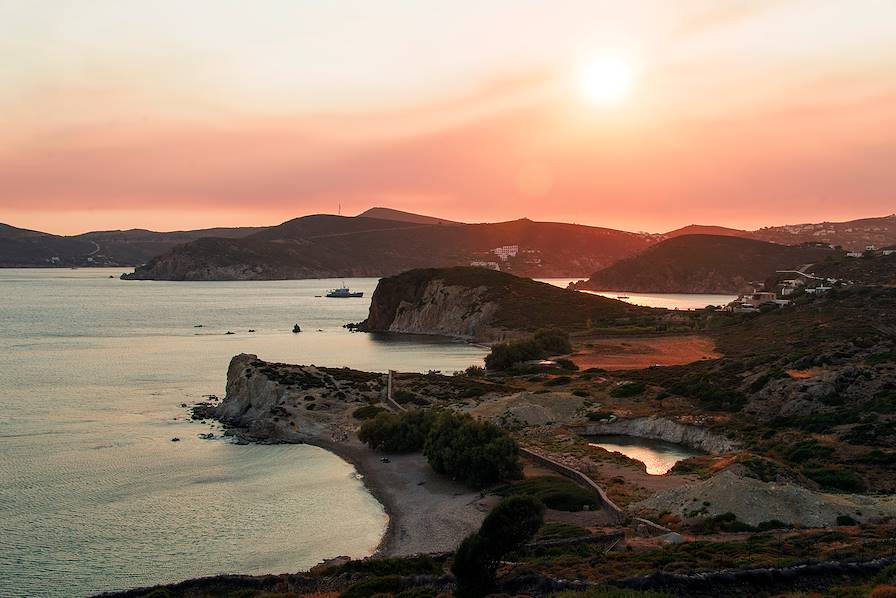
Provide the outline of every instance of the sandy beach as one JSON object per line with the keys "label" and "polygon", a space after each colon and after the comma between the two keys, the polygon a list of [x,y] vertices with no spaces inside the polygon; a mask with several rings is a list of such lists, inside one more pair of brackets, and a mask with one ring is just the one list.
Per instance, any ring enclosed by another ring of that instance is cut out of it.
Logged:
{"label": "sandy beach", "polygon": [[[452,551],[466,535],[478,529],[487,511],[480,492],[471,490],[462,484],[449,480],[433,471],[422,454],[383,454],[372,451],[350,434],[347,440],[341,442],[316,440],[309,442],[336,454],[354,466],[368,489],[384,507],[389,518],[387,530],[377,550],[376,555],[393,556]],[[384,457],[388,459],[387,463],[381,462]]]}

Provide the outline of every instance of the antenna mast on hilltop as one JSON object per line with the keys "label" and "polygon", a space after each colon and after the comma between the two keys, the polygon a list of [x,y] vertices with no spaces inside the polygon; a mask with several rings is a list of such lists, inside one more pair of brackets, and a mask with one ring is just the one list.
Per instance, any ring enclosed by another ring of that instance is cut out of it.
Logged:
{"label": "antenna mast on hilltop", "polygon": [[338,203],[338,215],[342,216],[341,215],[341,203]]}

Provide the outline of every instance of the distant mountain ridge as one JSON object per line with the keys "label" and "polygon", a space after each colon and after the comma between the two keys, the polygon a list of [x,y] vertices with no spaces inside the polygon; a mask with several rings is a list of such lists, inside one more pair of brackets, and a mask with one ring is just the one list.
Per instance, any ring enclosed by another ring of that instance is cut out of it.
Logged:
{"label": "distant mountain ridge", "polygon": [[416,268],[462,266],[478,263],[491,266],[521,276],[541,277],[560,276],[579,276],[641,251],[653,242],[650,236],[602,228],[561,223],[535,222],[525,219],[500,223],[447,225],[326,215],[314,215],[291,220],[240,239],[201,239],[176,248],[135,270],[127,279],[194,280],[246,280],[368,276],[385,276]]}
{"label": "distant mountain ridge", "polygon": [[233,238],[244,236],[262,230],[256,227],[215,228],[186,231],[160,232],[138,229],[89,232],[72,236],[64,236],[18,228],[0,222],[0,267],[15,267],[132,266],[141,264],[177,245],[210,236]]}
{"label": "distant mountain ridge", "polygon": [[[0,224],[0,267],[138,266],[169,252],[176,246],[204,239],[238,239],[258,234],[270,240],[278,238],[295,240],[300,237],[349,233],[352,226],[344,225],[342,230],[304,231],[311,223],[295,224],[296,230],[288,232],[289,222],[295,223],[303,219],[297,218],[277,226],[267,227],[212,228],[187,231],[159,232],[137,229],[118,231],[97,231],[71,236],[62,236]],[[568,268],[561,268],[553,257],[526,255],[531,263],[537,259],[552,262],[540,267],[533,263],[523,266],[523,260],[516,260],[514,274],[539,276],[560,275],[581,276],[661,241],[680,236],[699,234],[738,237],[787,244],[814,242],[838,245],[850,250],[862,250],[869,245],[880,247],[896,244],[896,215],[837,223],[803,224],[763,228],[751,231],[715,226],[694,224],[662,234],[631,233],[596,227],[582,227],[594,231],[608,231],[594,248],[583,246],[578,238],[572,244],[584,250],[583,257],[570,256],[573,261]],[[383,231],[409,225],[450,228],[481,227],[511,228],[508,222],[472,225],[383,207],[374,207],[355,217],[360,225],[350,234],[358,234],[362,228],[371,228],[370,221],[379,222],[375,226]],[[464,253],[476,253],[478,257],[468,261],[496,261],[496,256],[488,254],[482,243],[469,239],[464,241],[455,239]],[[295,272],[349,271],[349,267],[328,268],[325,261],[303,265],[300,255],[295,263]],[[469,262],[457,255],[447,259],[440,250],[435,253],[439,260],[418,265],[465,265]],[[616,235],[618,239],[637,237],[638,243],[623,242],[618,250],[609,250],[607,235]],[[512,236],[495,234],[491,238],[500,245],[517,245]],[[209,249],[217,244],[222,250],[228,244],[207,240],[202,245]],[[286,268],[276,276],[291,275]],[[553,223],[555,227],[576,226]],[[209,276],[217,266],[210,264]],[[428,251],[433,249],[424,243],[422,248]],[[371,271],[376,269],[363,267],[358,270]],[[306,258],[315,261],[313,253]],[[270,269],[259,263],[261,270]],[[363,234],[374,234],[371,229]]]}
{"label": "distant mountain ridge", "polygon": [[682,235],[663,241],[632,257],[620,261],[605,269],[595,272],[590,278],[575,285],[576,289],[668,293],[736,293],[749,289],[751,281],[763,281],[774,276],[777,270],[795,269],[801,266],[842,256],[843,252],[824,246],[784,245],[732,236],[706,235]]}

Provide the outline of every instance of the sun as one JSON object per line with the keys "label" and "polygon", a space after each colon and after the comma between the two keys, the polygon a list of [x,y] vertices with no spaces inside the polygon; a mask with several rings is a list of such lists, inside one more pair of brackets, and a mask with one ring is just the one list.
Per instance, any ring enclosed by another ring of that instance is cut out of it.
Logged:
{"label": "sun", "polygon": [[587,63],[581,70],[579,74],[579,84],[580,90],[585,99],[595,104],[605,106],[617,105],[629,96],[634,80],[635,73],[631,64],[621,59],[608,57]]}

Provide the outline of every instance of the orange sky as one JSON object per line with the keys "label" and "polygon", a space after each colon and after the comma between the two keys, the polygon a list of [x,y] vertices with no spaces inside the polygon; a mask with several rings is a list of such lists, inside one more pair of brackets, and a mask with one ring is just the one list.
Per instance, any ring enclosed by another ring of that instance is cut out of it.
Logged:
{"label": "orange sky", "polygon": [[[302,214],[341,211],[350,215],[377,204],[472,222],[525,217],[657,232],[696,222],[752,229],[765,225],[885,215],[896,211],[896,3],[881,1],[708,1],[578,2],[376,3],[213,2],[164,0],[152,4],[90,0],[65,4],[38,0],[0,5],[0,207],[0,222],[58,233],[137,227],[167,230],[213,226],[271,224]],[[629,91],[611,105],[592,101],[582,92],[582,72],[607,57],[624,64],[632,79]]]}

